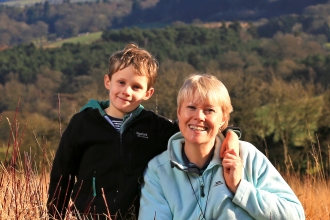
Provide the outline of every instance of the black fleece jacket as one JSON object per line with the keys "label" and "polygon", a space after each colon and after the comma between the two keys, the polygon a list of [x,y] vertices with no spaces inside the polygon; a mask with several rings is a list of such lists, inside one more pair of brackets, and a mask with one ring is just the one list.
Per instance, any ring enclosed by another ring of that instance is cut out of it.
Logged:
{"label": "black fleece jacket", "polygon": [[[100,113],[98,109],[93,109],[89,108],[73,116],[61,139],[60,144],[55,156],[51,173],[49,190],[48,209],[51,216],[62,217],[68,205],[70,197],[76,206],[70,210],[76,210],[89,216],[96,214],[103,215],[103,213],[108,215],[108,209],[111,216],[117,215],[117,220],[122,219],[131,218],[132,214],[136,215],[139,208],[139,187],[142,180],[142,174],[148,163],[153,157],[167,149],[168,139],[175,133],[179,131],[178,125],[175,123],[150,111],[142,110],[138,116],[129,124],[126,127],[122,134],[115,129]],[[104,191],[104,197],[101,195]]]}

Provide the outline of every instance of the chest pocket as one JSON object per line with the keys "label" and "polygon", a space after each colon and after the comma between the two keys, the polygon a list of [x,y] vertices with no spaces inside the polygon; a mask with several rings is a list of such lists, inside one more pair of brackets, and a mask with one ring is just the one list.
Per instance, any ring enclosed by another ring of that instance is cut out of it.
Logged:
{"label": "chest pocket", "polygon": [[140,173],[142,174],[148,163],[155,155],[155,150],[156,148],[154,139],[147,130],[143,130],[139,131],[132,129],[130,129],[128,133],[124,136],[123,140],[124,156],[124,172],[128,174],[135,174]]}

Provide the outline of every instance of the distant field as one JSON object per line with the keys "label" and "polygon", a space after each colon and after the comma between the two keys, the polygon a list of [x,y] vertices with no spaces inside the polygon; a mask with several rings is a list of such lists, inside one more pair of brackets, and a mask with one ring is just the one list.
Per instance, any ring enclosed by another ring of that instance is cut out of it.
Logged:
{"label": "distant field", "polygon": [[88,44],[93,42],[101,38],[102,32],[102,31],[98,32],[92,33],[87,33],[83,35],[66,39],[61,40],[51,43],[43,45],[43,48],[51,48],[60,47],[65,43],[69,43],[78,44],[76,43],[84,44]]}
{"label": "distant field", "polygon": [[23,7],[27,5],[32,5],[36,3],[44,2],[44,0],[13,0],[9,1],[1,2],[0,5],[14,6],[17,7]]}
{"label": "distant field", "polygon": [[[7,0],[9,1],[0,2],[0,5],[14,6],[17,7],[23,7],[28,5],[32,5],[36,3],[43,3],[47,0]],[[97,0],[70,0],[71,3],[84,2],[94,2]],[[51,4],[59,4],[63,3],[63,0],[49,0],[47,1]]]}

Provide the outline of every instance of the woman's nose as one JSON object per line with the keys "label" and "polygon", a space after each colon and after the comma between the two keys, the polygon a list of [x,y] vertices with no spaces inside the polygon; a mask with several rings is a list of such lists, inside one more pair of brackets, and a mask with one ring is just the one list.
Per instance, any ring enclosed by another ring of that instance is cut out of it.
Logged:
{"label": "woman's nose", "polygon": [[203,110],[196,110],[196,112],[195,116],[197,120],[205,120],[205,115]]}

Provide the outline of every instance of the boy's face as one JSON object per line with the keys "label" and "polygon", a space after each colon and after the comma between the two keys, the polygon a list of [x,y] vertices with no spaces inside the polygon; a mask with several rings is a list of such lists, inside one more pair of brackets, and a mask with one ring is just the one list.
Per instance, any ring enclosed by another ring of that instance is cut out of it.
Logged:
{"label": "boy's face", "polygon": [[108,75],[105,75],[104,80],[105,87],[109,90],[109,94],[110,106],[106,110],[107,114],[113,117],[119,118],[123,118],[125,114],[129,113],[135,109],[140,105],[143,100],[148,100],[152,95],[155,89],[151,88],[147,91],[148,82],[148,78],[145,76],[140,76],[135,73],[132,66],[129,66],[124,69],[118,71],[112,75],[111,80]]}

